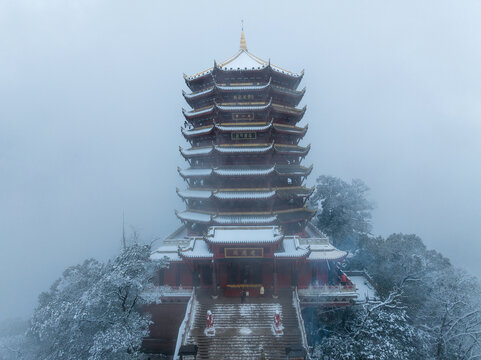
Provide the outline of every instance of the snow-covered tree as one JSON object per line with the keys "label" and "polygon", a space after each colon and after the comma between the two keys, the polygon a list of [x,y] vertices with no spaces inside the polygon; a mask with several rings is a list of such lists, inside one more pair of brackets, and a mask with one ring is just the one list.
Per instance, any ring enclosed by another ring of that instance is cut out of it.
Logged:
{"label": "snow-covered tree", "polygon": [[410,323],[426,335],[424,339],[429,349],[425,359],[464,359],[481,359],[481,286],[478,280],[451,265],[449,261],[436,251],[426,249],[421,239],[414,235],[394,234],[385,239],[381,238],[363,237],[359,243],[359,248],[348,264],[353,268],[366,268],[371,275],[380,294],[385,295],[402,286],[402,294],[400,298],[411,320]]}
{"label": "snow-covered tree", "polygon": [[420,312],[417,323],[430,334],[431,342],[431,351],[434,359],[439,360],[457,359],[462,360],[481,359],[481,286],[478,280],[459,269],[450,268],[426,279],[430,282],[429,291],[429,297]]}
{"label": "snow-covered tree", "polygon": [[371,232],[371,211],[373,207],[372,203],[365,198],[368,187],[360,180],[354,179],[350,184],[338,178],[330,176],[320,176],[317,180],[316,190],[311,199],[312,204],[319,207],[319,212],[317,216],[317,225],[321,231],[328,235],[336,246],[343,249],[354,249],[360,235],[367,234]]}
{"label": "snow-covered tree", "polygon": [[35,311],[28,337],[35,340],[39,347],[37,358],[46,360],[51,359],[130,359],[138,357],[143,337],[148,335],[150,320],[149,315],[141,312],[141,307],[144,303],[142,296],[144,289],[148,286],[157,265],[149,261],[150,246],[134,244],[125,248],[120,255],[105,264],[91,259],[82,264],[68,268],[59,280],[54,283],[49,291],[40,295],[38,307]]}
{"label": "snow-covered tree", "polygon": [[323,360],[356,360],[365,359],[388,360],[423,359],[424,350],[422,346],[423,333],[411,325],[405,311],[398,302],[398,293],[393,292],[382,302],[378,304],[368,304],[353,311],[341,327],[328,330],[327,335],[323,337],[320,343],[315,346],[313,353],[313,358]]}

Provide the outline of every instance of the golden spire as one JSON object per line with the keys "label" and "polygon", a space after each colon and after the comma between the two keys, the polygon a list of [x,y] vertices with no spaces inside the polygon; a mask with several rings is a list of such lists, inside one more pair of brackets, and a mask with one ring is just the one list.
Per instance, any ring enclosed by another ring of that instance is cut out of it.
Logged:
{"label": "golden spire", "polygon": [[241,34],[240,45],[240,49],[245,51],[247,50],[247,46],[244,32],[243,25],[243,19],[242,22],[242,27]]}

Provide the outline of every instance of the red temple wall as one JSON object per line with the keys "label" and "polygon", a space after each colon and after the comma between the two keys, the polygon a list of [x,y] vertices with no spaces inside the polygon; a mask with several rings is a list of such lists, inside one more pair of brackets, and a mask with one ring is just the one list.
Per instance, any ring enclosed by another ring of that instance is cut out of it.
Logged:
{"label": "red temple wall", "polygon": [[177,263],[170,263],[169,267],[164,269],[164,285],[175,286],[176,286],[177,271],[178,267],[181,264]]}

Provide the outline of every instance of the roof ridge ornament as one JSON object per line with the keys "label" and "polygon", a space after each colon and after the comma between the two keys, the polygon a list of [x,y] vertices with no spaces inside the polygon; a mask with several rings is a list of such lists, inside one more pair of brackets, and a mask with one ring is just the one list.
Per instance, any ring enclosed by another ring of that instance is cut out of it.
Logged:
{"label": "roof ridge ornament", "polygon": [[247,46],[245,36],[243,23],[243,19],[241,22],[242,23],[241,32],[240,46],[240,50],[245,51],[247,51]]}

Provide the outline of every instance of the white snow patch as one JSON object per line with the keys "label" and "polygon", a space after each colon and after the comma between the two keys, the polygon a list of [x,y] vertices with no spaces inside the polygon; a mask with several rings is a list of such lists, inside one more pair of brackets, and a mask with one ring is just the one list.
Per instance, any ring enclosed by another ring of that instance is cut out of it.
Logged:
{"label": "white snow patch", "polygon": [[252,330],[248,328],[240,328],[239,331],[240,334],[243,335],[248,335],[252,333]]}

